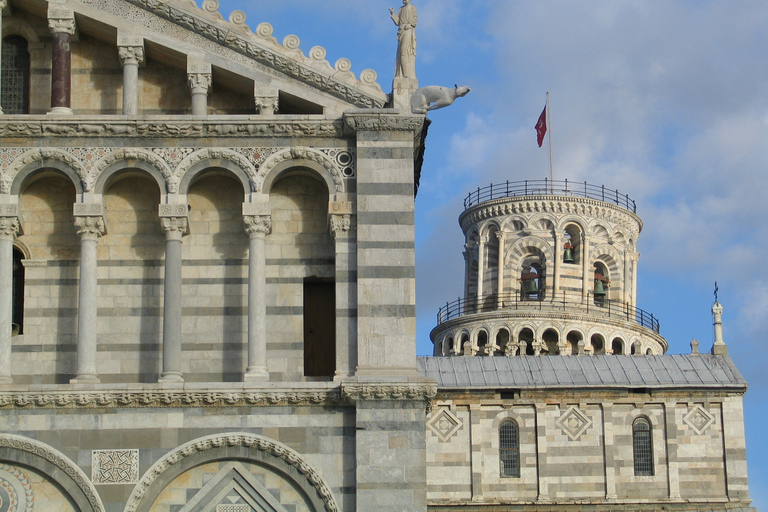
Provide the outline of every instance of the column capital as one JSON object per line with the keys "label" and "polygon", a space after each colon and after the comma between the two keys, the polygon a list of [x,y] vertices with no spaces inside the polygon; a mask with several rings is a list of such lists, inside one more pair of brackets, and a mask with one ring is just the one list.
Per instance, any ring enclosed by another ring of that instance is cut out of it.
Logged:
{"label": "column capital", "polygon": [[99,216],[79,216],[75,218],[75,226],[77,229],[77,234],[80,236],[81,240],[98,240],[98,238],[106,234],[106,228],[103,217]]}
{"label": "column capital", "polygon": [[9,239],[14,240],[20,231],[20,223],[18,217],[0,217],[0,239]]}
{"label": "column capital", "polygon": [[74,12],[70,9],[49,6],[48,13],[48,24],[50,29],[53,34],[60,33],[65,33],[70,35],[74,35],[76,26],[74,16]]}
{"label": "column capital", "polygon": [[0,17],[2,16],[2,12],[1,11],[6,8],[8,4],[8,0],[0,0]]}
{"label": "column capital", "polygon": [[252,238],[260,237],[264,237],[270,233],[272,228],[271,221],[271,215],[246,215],[242,218],[244,219],[246,233]]}
{"label": "column capital", "polygon": [[181,238],[189,232],[188,221],[187,217],[163,217],[160,219],[161,223],[161,229],[165,234],[167,240],[181,240]]}
{"label": "column capital", "polygon": [[144,61],[144,46],[119,46],[118,48],[120,61],[123,66],[132,64],[134,65],[138,65]]}
{"label": "column capital", "polygon": [[356,221],[355,216],[348,214],[331,214],[329,217],[329,226],[331,234],[335,239],[345,239],[351,237],[354,233],[356,229]]}
{"label": "column capital", "polygon": [[499,241],[503,241],[505,240],[507,235],[505,232],[501,231],[497,231],[495,234],[497,238]]}
{"label": "column capital", "polygon": [[254,88],[255,105],[257,110],[260,115],[272,115],[277,113],[279,102],[278,89],[274,88],[266,88],[256,85]]}
{"label": "column capital", "polygon": [[212,73],[188,73],[188,84],[192,92],[194,93],[198,92],[208,94],[212,81]]}

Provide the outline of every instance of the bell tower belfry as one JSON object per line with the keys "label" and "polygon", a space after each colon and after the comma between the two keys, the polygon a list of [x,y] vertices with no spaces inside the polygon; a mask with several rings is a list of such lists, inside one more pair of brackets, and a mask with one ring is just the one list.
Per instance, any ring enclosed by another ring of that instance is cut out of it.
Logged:
{"label": "bell tower belfry", "polygon": [[583,182],[527,180],[497,184],[471,192],[466,198],[459,222],[466,238],[464,297],[446,304],[438,313],[438,324],[431,333],[435,355],[493,355],[664,354],[668,343],[659,333],[659,319],[637,306],[637,267],[639,256],[636,245],[642,226],[634,201],[625,194]]}

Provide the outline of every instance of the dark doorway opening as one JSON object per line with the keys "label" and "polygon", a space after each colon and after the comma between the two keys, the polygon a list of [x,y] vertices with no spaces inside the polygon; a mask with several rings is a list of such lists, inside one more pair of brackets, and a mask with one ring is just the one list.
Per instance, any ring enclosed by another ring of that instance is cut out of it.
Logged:
{"label": "dark doorway opening", "polygon": [[305,280],[303,288],[304,349],[304,375],[310,377],[331,377],[335,372],[336,346],[335,339],[336,330],[335,297],[335,283],[331,281],[313,280]]}

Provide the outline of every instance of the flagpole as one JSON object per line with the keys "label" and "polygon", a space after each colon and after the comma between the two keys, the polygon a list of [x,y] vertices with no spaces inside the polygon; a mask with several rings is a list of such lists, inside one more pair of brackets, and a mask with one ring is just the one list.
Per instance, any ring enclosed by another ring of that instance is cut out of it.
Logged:
{"label": "flagpole", "polygon": [[553,194],[554,183],[553,182],[553,160],[552,137],[551,110],[550,105],[550,94],[547,90],[546,107],[546,118],[547,125],[549,145],[550,176],[550,185],[551,189],[549,192]]}

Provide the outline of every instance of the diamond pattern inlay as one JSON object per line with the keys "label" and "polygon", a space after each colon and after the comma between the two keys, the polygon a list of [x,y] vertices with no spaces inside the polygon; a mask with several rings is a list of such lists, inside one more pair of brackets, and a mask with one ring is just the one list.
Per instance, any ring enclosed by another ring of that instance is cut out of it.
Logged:
{"label": "diamond pattern inlay", "polygon": [[461,420],[457,417],[448,409],[439,409],[427,423],[428,428],[438,437],[441,442],[444,442],[451,438],[462,426]]}
{"label": "diamond pattern inlay", "polygon": [[713,424],[716,419],[702,407],[700,405],[696,405],[684,418],[684,422],[694,430],[698,434],[702,434],[709,426]]}
{"label": "diamond pattern inlay", "polygon": [[576,406],[572,406],[555,422],[567,436],[572,440],[576,440],[592,425],[592,421],[582,412]]}

